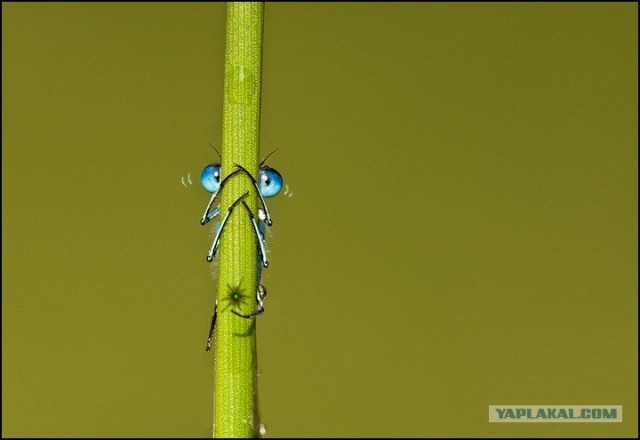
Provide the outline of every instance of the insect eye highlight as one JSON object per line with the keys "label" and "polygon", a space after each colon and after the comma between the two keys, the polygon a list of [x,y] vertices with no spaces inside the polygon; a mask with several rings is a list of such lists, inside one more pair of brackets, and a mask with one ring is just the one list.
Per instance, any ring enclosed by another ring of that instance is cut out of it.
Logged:
{"label": "insect eye highlight", "polygon": [[283,179],[280,173],[274,169],[269,167],[261,167],[259,173],[259,184],[260,192],[264,198],[276,196],[282,188],[283,184]]}
{"label": "insect eye highlight", "polygon": [[202,171],[200,180],[202,185],[205,190],[211,193],[215,193],[220,188],[220,182],[221,168],[220,164],[209,164]]}

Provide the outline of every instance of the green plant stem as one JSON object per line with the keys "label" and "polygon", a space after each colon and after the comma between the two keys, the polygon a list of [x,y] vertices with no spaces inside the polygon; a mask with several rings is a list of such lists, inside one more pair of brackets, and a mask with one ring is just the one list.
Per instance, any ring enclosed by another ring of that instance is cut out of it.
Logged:
{"label": "green plant stem", "polygon": [[[218,316],[216,325],[215,360],[214,437],[257,437],[258,424],[256,402],[256,355],[255,318],[245,319],[231,313],[232,308],[248,315],[256,310],[255,294],[257,286],[257,241],[253,226],[242,203],[236,205],[224,229],[219,250]],[[235,170],[235,164],[241,164],[256,177],[258,173],[263,20],[264,6],[263,2],[228,2],[227,8],[224,89],[222,165],[223,177]],[[248,191],[248,195],[244,200],[255,215],[257,211],[257,197],[256,190],[248,176],[240,173],[230,179],[222,192],[220,214],[224,215],[233,202]],[[233,301],[232,291],[239,292],[245,300],[239,303]]]}

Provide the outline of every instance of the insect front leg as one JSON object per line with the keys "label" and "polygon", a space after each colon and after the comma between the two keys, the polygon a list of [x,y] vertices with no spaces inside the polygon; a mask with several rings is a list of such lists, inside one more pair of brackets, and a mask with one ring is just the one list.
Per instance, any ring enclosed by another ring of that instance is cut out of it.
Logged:
{"label": "insect front leg", "polygon": [[257,182],[251,173],[245,168],[241,165],[237,164],[233,164],[238,168],[236,171],[242,171],[248,176],[249,176],[255,188],[260,199],[262,205],[264,209],[265,217],[264,221],[268,226],[272,226],[272,220],[269,213],[266,203],[260,190],[260,188]]}
{"label": "insect front leg", "polygon": [[228,219],[230,215],[235,207],[240,201],[244,202],[242,199],[248,195],[248,190],[244,194],[234,201],[227,211],[218,229],[215,237],[211,247],[207,256],[207,261],[211,262],[217,251],[220,243],[221,234]]}
{"label": "insect front leg", "polygon": [[218,205],[212,210],[208,210],[205,214],[206,217],[202,217],[206,220],[201,220],[201,224],[204,225],[210,221],[217,216],[218,216],[221,210],[220,206]]}
{"label": "insect front leg", "polygon": [[232,172],[228,175],[221,181],[219,186],[217,190],[212,195],[208,203],[204,213],[201,219],[201,225],[204,225],[210,221],[214,217],[218,214],[220,210],[219,206],[214,209],[213,215],[210,211],[213,204],[218,195],[221,191],[224,185],[228,180],[230,178],[242,170],[237,169]]}

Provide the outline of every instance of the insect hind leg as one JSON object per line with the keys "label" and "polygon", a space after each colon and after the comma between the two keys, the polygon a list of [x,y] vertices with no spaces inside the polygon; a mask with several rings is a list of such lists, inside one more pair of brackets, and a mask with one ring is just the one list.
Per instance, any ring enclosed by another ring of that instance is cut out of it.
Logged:
{"label": "insect hind leg", "polygon": [[215,325],[217,318],[217,310],[218,304],[216,299],[214,308],[214,312],[212,318],[209,334],[206,347],[206,351],[210,351],[211,347],[211,342]]}
{"label": "insect hind leg", "polygon": [[267,290],[263,285],[259,284],[256,291],[256,295],[257,309],[255,312],[248,314],[242,314],[234,310],[231,310],[233,313],[240,317],[248,319],[252,317],[263,313],[265,309],[264,306],[263,301],[267,294]]}

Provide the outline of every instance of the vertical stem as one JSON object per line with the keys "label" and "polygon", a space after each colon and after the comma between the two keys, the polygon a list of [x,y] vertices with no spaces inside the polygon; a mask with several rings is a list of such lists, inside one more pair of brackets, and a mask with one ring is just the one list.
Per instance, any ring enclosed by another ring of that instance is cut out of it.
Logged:
{"label": "vertical stem", "polygon": [[[255,318],[245,319],[231,313],[232,308],[246,314],[256,311],[255,293],[257,286],[257,242],[250,218],[242,204],[237,204],[223,231],[219,252],[218,319],[216,326],[215,359],[214,437],[256,437],[258,424],[256,402],[256,357]],[[258,173],[263,17],[264,9],[263,2],[227,2],[224,90],[222,160],[222,176],[230,174],[235,168],[234,163],[241,164],[256,177]],[[250,194],[244,199],[253,213],[257,212],[257,193],[248,176],[240,173],[229,180],[222,191],[221,206],[223,214],[247,190]],[[234,301],[232,292],[241,293],[243,302]]]}

